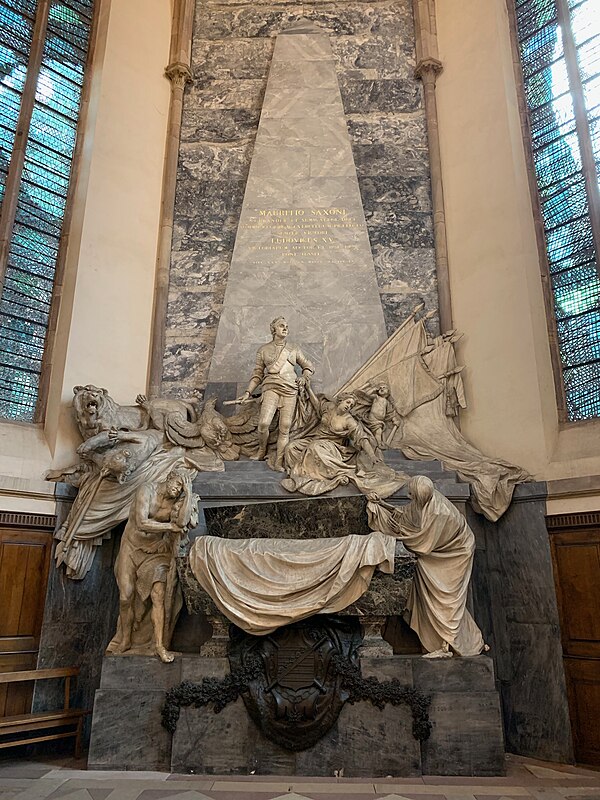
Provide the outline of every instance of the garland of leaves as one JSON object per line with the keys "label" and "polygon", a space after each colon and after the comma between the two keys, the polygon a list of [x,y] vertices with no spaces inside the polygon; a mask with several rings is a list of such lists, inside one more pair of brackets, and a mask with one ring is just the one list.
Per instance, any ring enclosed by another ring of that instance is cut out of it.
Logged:
{"label": "garland of leaves", "polygon": [[[169,732],[174,733],[179,719],[181,707],[192,707],[199,708],[213,704],[215,714],[219,712],[249,689],[249,684],[260,676],[263,670],[261,659],[257,655],[246,659],[243,667],[232,671],[222,678],[205,677],[199,685],[186,680],[167,692],[164,705],[161,712],[163,725]],[[341,686],[349,693],[348,702],[368,701],[381,710],[388,703],[395,706],[402,704],[410,706],[413,719],[412,732],[416,740],[423,741],[429,738],[432,726],[428,714],[431,697],[411,687],[403,687],[397,679],[382,682],[373,676],[363,678],[357,665],[352,664],[341,656],[333,655],[332,664],[336,674],[341,678]]]}
{"label": "garland of leaves", "polygon": [[185,681],[167,691],[164,705],[161,711],[162,725],[171,733],[175,732],[181,708],[191,706],[198,708],[209,705],[213,705],[215,714],[221,712],[230,702],[234,702],[243,692],[248,691],[250,682],[259,677],[263,670],[262,663],[260,657],[249,655],[245,660],[243,667],[233,670],[222,678],[212,677],[205,677],[200,684],[195,684],[190,681]]}
{"label": "garland of leaves", "polygon": [[403,687],[396,678],[389,681],[379,681],[376,677],[372,676],[365,678],[361,675],[359,667],[338,655],[333,655],[332,662],[337,675],[341,678],[341,685],[349,694],[348,702],[368,701],[378,708],[383,709],[387,703],[396,706],[403,704],[408,705],[411,709],[413,721],[412,730],[414,738],[419,741],[424,741],[429,738],[432,727],[428,712],[431,701],[431,697],[412,687]]}

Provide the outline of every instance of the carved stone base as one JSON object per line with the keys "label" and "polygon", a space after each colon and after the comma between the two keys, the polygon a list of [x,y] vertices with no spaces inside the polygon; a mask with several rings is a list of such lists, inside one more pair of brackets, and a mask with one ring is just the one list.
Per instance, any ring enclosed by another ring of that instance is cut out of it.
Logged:
{"label": "carved stone base", "polygon": [[434,775],[488,776],[504,774],[503,738],[498,694],[495,688],[492,659],[484,656],[430,662],[418,656],[398,656],[361,659],[363,677],[374,676],[384,682],[396,677],[402,685],[412,686],[432,695],[430,717],[433,724],[431,737],[421,744],[412,737],[412,716],[408,707],[387,705],[382,711],[365,701],[345,705],[333,727],[311,749],[292,753],[265,738],[251,720],[241,699],[228,705],[216,715],[211,707],[182,709],[176,732],[172,737],[161,725],[161,712],[166,690],[185,680],[200,683],[203,677],[223,677],[229,670],[227,659],[185,655],[171,664],[163,664],[157,659],[138,657],[105,657],[100,689],[96,692],[89,759],[89,769],[154,770],[216,774],[242,774],[331,776],[335,770],[344,769],[345,777],[368,777]]}
{"label": "carved stone base", "polygon": [[392,646],[381,637],[388,617],[383,615],[367,615],[359,618],[363,637],[363,641],[360,650],[360,659],[370,657],[386,657],[393,656],[394,652]]}
{"label": "carved stone base", "polygon": [[208,620],[212,628],[212,636],[202,645],[200,653],[201,657],[214,658],[224,658],[228,656],[229,640],[229,629],[230,623],[223,615],[217,614],[206,615]]}

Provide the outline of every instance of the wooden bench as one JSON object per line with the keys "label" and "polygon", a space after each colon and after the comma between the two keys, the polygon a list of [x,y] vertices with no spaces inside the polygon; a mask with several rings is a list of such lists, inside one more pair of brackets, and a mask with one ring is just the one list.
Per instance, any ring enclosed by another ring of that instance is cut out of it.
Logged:
{"label": "wooden bench", "polygon": [[[34,681],[58,678],[65,678],[64,695],[64,705],[62,709],[48,712],[35,712],[24,714],[0,717],[0,749],[19,745],[71,737],[75,737],[75,756],[79,759],[81,746],[81,736],[83,720],[88,711],[70,708],[70,698],[71,678],[79,674],[79,668],[69,667],[0,673],[0,684]],[[48,731],[43,735],[37,735],[5,741],[6,738],[25,733],[42,733]],[[49,732],[53,729],[70,727],[73,730]]]}

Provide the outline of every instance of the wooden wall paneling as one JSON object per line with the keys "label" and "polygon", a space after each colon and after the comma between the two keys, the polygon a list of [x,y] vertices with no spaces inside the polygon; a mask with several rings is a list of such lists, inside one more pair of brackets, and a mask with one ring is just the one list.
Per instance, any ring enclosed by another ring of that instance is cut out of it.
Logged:
{"label": "wooden wall paneling", "polygon": [[592,520],[577,520],[575,515],[570,515],[569,519],[564,519],[565,527],[561,527],[556,520],[549,518],[549,526],[560,618],[565,671],[576,758],[580,763],[600,765],[600,525],[594,524]]}
{"label": "wooden wall paneling", "polygon": [[[51,553],[52,535],[50,531],[6,528],[0,527],[0,672],[25,670],[36,668]],[[13,685],[0,685],[0,717],[30,712],[33,692],[33,682]]]}

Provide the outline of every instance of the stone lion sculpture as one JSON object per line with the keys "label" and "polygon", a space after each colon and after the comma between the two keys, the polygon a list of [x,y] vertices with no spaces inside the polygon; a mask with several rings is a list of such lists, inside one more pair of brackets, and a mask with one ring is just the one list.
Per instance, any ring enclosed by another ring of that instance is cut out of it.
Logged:
{"label": "stone lion sculpture", "polygon": [[147,429],[152,427],[162,431],[165,427],[165,421],[169,414],[179,414],[193,423],[196,418],[195,401],[160,398],[149,400],[143,395],[138,395],[135,405],[120,405],[110,395],[107,389],[88,384],[74,386],[73,391],[74,395],[73,406],[75,417],[81,435],[84,440],[110,429],[134,431]]}
{"label": "stone lion sculpture", "polygon": [[[82,579],[91,567],[95,550],[117,524],[127,519],[134,496],[139,488],[156,481],[160,483],[172,469],[184,468],[194,473],[199,470],[223,471],[223,463],[218,442],[203,438],[206,433],[211,434],[214,425],[207,427],[205,416],[196,399],[147,398],[139,394],[134,405],[120,405],[110,395],[107,389],[88,384],[75,386],[73,390],[73,409],[75,420],[83,441],[76,450],[81,461],[69,467],[48,471],[45,476],[46,480],[65,482],[80,489],[68,517],[54,536],[59,540],[55,554],[57,565],[64,564],[69,578]],[[174,422],[181,428],[200,425],[198,437],[180,441],[171,435]]]}

